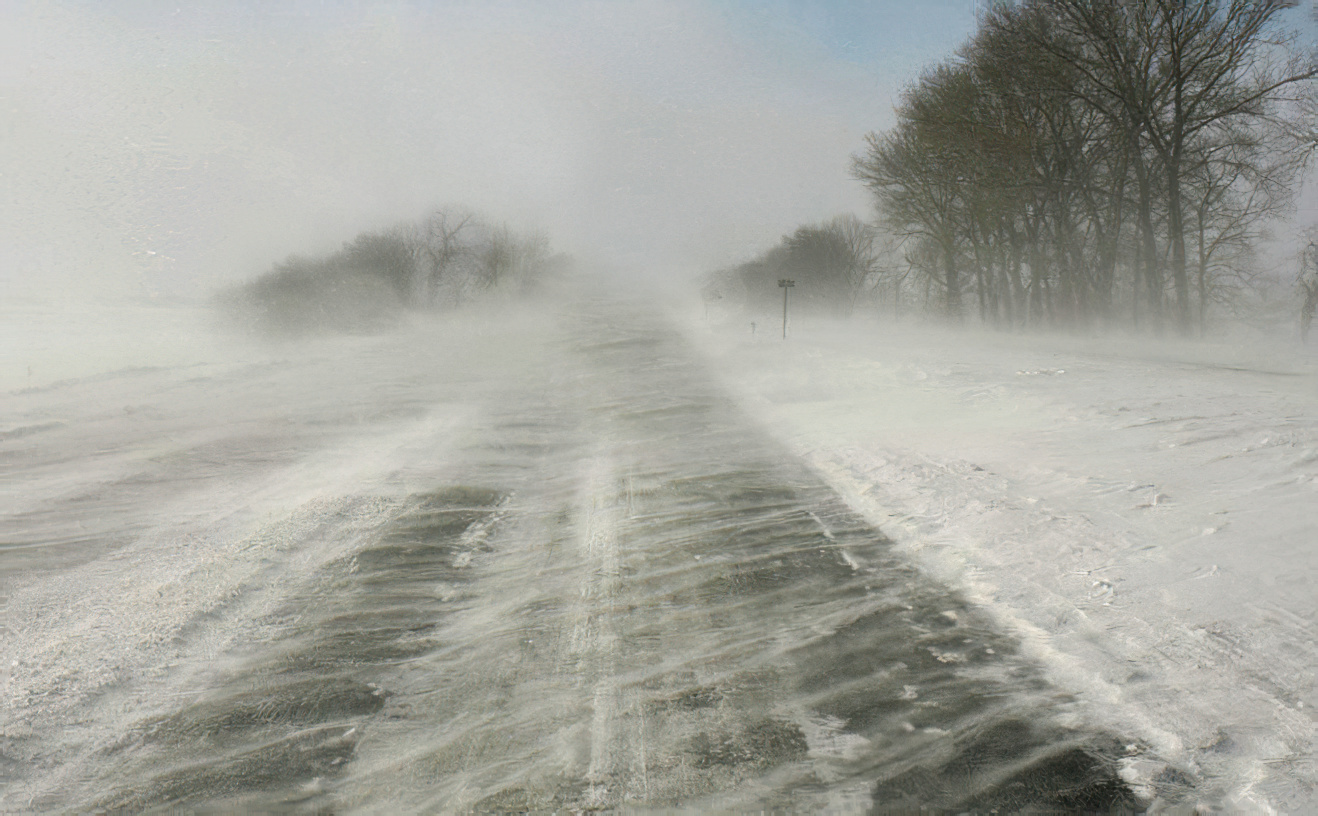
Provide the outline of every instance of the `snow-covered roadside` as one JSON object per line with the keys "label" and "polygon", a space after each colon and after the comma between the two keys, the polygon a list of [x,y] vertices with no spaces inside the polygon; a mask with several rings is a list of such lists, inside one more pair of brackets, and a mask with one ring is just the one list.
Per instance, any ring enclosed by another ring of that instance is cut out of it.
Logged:
{"label": "snow-covered roadside", "polygon": [[[1012,335],[904,327],[821,326],[800,321],[790,341],[740,330],[693,327],[692,336],[752,413],[937,577],[958,586],[1017,630],[1063,686],[1087,701],[1090,716],[1147,742],[1153,754],[1197,776],[1203,797],[1241,811],[1314,812],[1318,807],[1318,552],[1318,356],[1280,347]],[[1133,782],[1154,769],[1130,767]]]}
{"label": "snow-covered roadside", "polygon": [[[100,303],[72,300],[59,303],[18,302],[0,304],[0,395],[26,388],[42,388],[56,382],[101,375],[128,367],[144,370],[187,366],[235,358],[234,337],[206,330],[217,318],[205,304],[171,304],[155,306],[127,303]],[[256,348],[245,342],[244,357],[251,358]]]}
{"label": "snow-covered roadside", "polygon": [[[477,313],[432,320],[422,316],[397,332],[374,337],[319,337],[267,347],[206,332],[204,325],[181,335],[175,362],[167,349],[145,361],[139,349],[108,332],[80,377],[0,393],[0,721],[0,793],[0,807],[32,807],[31,798],[86,783],[88,762],[142,721],[202,695],[245,645],[269,639],[284,623],[287,608],[321,567],[359,546],[399,511],[407,496],[439,480],[456,435],[465,433],[498,382],[492,371],[514,378],[542,362],[546,319],[519,314],[502,322]],[[213,356],[188,356],[210,344]]]}

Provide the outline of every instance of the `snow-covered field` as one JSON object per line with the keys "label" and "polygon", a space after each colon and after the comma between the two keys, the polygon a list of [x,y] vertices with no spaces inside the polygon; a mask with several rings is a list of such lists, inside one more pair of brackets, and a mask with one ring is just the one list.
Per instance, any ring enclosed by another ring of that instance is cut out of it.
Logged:
{"label": "snow-covered field", "polygon": [[751,412],[934,576],[962,588],[1025,639],[1059,685],[1082,696],[1089,717],[1146,741],[1157,753],[1209,781],[1232,807],[1244,811],[1316,812],[1318,795],[1318,350],[1276,340],[1216,343],[1062,335],[1030,336],[904,325],[834,324],[801,318],[788,340],[730,318],[713,324],[693,323],[690,334]]}
{"label": "snow-covered field", "polygon": [[[204,305],[146,305],[131,303],[98,303],[76,300],[62,302],[34,299],[17,299],[6,302],[0,312],[0,393],[47,386],[57,382],[98,375],[126,368],[154,368],[191,365],[238,357],[232,338],[210,331],[215,320],[212,311]],[[242,355],[260,354],[251,344],[242,343]]]}

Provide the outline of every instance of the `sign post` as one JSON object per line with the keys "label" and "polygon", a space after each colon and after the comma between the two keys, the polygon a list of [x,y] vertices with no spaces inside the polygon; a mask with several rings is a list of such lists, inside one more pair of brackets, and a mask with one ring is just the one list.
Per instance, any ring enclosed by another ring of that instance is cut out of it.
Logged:
{"label": "sign post", "polygon": [[795,286],[795,281],[787,279],[779,279],[778,283],[779,287],[783,289],[783,338],[786,339],[787,335],[788,305],[788,289]]}

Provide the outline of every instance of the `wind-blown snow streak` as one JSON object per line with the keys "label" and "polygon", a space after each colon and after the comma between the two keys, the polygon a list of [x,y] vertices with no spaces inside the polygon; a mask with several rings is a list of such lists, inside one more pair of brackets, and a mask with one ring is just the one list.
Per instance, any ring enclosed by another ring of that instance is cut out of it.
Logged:
{"label": "wind-blown snow streak", "polygon": [[[1201,792],[1243,811],[1307,811],[1318,779],[1318,607],[1313,590],[1318,573],[1318,377],[1315,355],[1276,344],[1150,344],[1057,336],[1044,338],[900,327],[802,325],[787,344],[762,342],[733,330],[692,329],[745,406],[929,573],[957,587],[1015,631],[1058,684],[1081,694],[1086,718],[1148,741],[1165,757],[1203,776]],[[1132,780],[1147,777],[1136,761],[1128,773]]]}

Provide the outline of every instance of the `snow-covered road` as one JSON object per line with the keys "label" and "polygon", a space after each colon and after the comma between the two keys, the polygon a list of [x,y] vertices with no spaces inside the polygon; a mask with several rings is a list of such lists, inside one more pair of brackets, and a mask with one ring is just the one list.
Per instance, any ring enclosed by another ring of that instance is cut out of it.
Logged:
{"label": "snow-covered road", "polygon": [[[1188,641],[1169,628],[1143,652],[1118,651],[1164,620],[1123,610],[1138,594],[1180,591],[1139,566],[1165,556],[1130,544],[1167,530],[1139,525],[1189,500],[1161,474],[1085,474],[1143,507],[1109,518],[1101,502],[1054,512],[1069,483],[1034,456],[972,457],[1003,438],[1027,396],[1048,417],[1049,394],[993,391],[1002,358],[967,359],[964,371],[844,354],[819,339],[783,347],[682,330],[646,301],[576,291],[556,306],[418,324],[385,337],[332,339],[194,363],[122,370],[7,394],[0,443],[0,573],[5,599],[0,809],[197,808],[372,812],[566,810],[635,806],[846,811],[921,804],[943,809],[1096,808],[1203,801],[1263,807],[1267,796],[1302,795],[1303,760],[1279,770],[1255,744],[1298,746],[1314,732],[1301,693],[1312,694],[1312,631],[1290,573],[1276,576],[1280,600],[1237,598],[1259,614],[1288,615],[1250,641],[1227,627]],[[1206,695],[1245,694],[1239,710],[1219,713],[1170,696],[1199,676],[1171,666],[1239,653],[1241,674],[1217,674]],[[1308,687],[1259,670],[1254,647],[1308,672]],[[1224,580],[1239,562],[1215,555],[1216,571],[1174,562],[1197,587]],[[1020,368],[1000,385],[1064,381]],[[1221,739],[1196,753],[1186,735],[1220,727]],[[1249,790],[1230,774],[1272,772]],[[938,382],[965,375],[970,387],[940,392]],[[1074,426],[1033,428],[1057,441]],[[925,398],[920,409],[875,395]]]}

